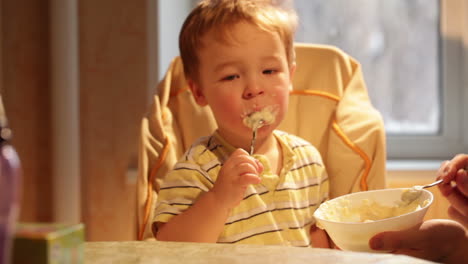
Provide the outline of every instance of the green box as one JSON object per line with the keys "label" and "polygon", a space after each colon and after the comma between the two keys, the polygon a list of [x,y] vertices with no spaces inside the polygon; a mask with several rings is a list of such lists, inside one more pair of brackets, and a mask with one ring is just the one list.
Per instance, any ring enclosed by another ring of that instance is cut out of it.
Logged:
{"label": "green box", "polygon": [[13,246],[13,250],[12,259],[14,264],[28,264],[32,263],[39,264],[82,264],[84,256],[84,224],[78,224],[42,223],[17,223]]}

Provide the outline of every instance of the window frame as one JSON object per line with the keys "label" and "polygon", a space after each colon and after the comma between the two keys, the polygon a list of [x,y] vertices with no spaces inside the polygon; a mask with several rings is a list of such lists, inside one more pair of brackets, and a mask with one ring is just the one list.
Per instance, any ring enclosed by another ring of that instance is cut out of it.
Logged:
{"label": "window frame", "polygon": [[468,116],[468,105],[463,102],[468,102],[467,81],[467,45],[467,32],[466,32],[468,17],[468,4],[462,0],[440,0],[440,5],[441,61],[441,108],[440,131],[438,135],[387,135],[387,153],[388,159],[400,160],[417,159],[449,159],[458,153],[468,153],[468,120],[464,119],[464,116]]}

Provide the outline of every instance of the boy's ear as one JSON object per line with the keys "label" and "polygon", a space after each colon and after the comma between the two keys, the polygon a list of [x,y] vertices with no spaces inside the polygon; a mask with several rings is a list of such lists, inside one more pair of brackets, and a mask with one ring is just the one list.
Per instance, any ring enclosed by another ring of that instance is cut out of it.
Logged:
{"label": "boy's ear", "polygon": [[196,82],[190,79],[186,81],[191,91],[194,98],[198,105],[202,106],[206,106],[208,104],[201,88]]}
{"label": "boy's ear", "polygon": [[295,73],[296,67],[296,63],[294,62],[292,62],[289,69],[290,85],[289,90],[292,91],[293,89],[293,78]]}

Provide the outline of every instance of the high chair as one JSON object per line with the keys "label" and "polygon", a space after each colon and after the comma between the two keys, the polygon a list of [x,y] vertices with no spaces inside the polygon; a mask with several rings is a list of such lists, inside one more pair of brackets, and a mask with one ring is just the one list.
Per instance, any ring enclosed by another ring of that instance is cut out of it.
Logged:
{"label": "high chair", "polygon": [[[297,68],[294,77],[288,114],[279,129],[299,136],[309,141],[320,151],[330,180],[330,198],[353,192],[385,188],[386,156],[385,131],[381,115],[372,105],[369,99],[360,64],[342,51],[331,46],[295,43]],[[159,181],[172,167],[185,151],[198,137],[209,135],[216,129],[216,123],[209,107],[201,107],[196,104],[185,81],[181,59],[177,56],[170,65],[164,78],[159,84],[150,110],[142,121],[141,128],[139,158],[139,170],[137,186],[138,240],[153,238],[151,227],[159,186]]]}

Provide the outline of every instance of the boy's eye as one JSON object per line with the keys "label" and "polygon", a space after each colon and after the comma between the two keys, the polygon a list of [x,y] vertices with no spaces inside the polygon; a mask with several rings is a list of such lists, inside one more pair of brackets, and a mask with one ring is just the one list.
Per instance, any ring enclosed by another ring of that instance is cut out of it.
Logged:
{"label": "boy's eye", "polygon": [[231,81],[236,79],[240,77],[239,75],[231,75],[227,76],[221,79],[224,81]]}
{"label": "boy's eye", "polygon": [[264,70],[263,73],[264,74],[269,74],[267,75],[275,73],[276,71],[272,69],[266,69],[268,70]]}

